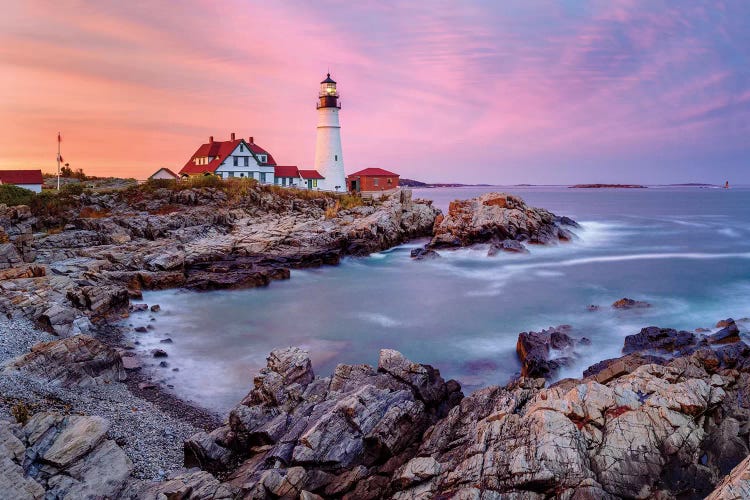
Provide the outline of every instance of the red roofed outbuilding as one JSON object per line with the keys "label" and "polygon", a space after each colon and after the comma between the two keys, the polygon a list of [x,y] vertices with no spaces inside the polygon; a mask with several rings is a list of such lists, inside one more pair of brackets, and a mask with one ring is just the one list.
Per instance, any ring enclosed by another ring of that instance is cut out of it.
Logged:
{"label": "red roofed outbuilding", "polygon": [[5,184],[9,184],[33,191],[37,193],[41,192],[43,183],[43,177],[40,169],[34,170],[0,170],[0,185]]}
{"label": "red roofed outbuilding", "polygon": [[364,196],[376,194],[387,194],[398,189],[400,175],[380,168],[366,168],[347,176],[347,187],[350,192],[360,193]]}

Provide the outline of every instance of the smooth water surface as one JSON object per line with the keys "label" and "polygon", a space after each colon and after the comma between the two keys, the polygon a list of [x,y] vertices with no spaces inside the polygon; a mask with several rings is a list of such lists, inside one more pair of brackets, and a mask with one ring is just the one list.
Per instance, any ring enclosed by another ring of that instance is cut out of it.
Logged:
{"label": "smooth water surface", "polygon": [[[337,267],[292,272],[291,280],[272,283],[269,288],[201,293],[174,290],[144,293],[144,302],[161,305],[161,313],[133,315],[127,322],[136,326],[152,321],[153,332],[133,335],[145,352],[157,346],[168,351],[170,368],[156,368],[159,378],[174,386],[175,393],[208,408],[224,411],[246,394],[271,349],[296,344],[310,350],[317,375],[329,375],[337,363],[377,363],[379,348],[395,348],[413,360],[437,366],[445,378],[457,378],[468,392],[487,384],[503,384],[521,368],[514,352],[518,332],[570,323],[576,335],[589,337],[593,342],[561,376],[581,376],[581,371],[594,362],[619,355],[624,336],[650,325],[688,329],[713,326],[720,318],[750,316],[750,189],[653,188],[638,190],[497,187],[413,190],[415,197],[430,198],[445,211],[451,199],[472,197],[487,191],[505,191],[520,195],[530,204],[572,217],[582,224],[575,242],[549,247],[531,247],[531,254],[486,256],[486,247],[441,252],[442,258],[432,261],[412,261],[409,250],[426,243],[420,240],[364,258],[347,258]],[[614,311],[608,306],[622,296],[647,301],[654,305],[646,310]],[[598,312],[586,311],[589,303],[602,306]],[[166,336],[174,340],[171,345],[158,342]]]}

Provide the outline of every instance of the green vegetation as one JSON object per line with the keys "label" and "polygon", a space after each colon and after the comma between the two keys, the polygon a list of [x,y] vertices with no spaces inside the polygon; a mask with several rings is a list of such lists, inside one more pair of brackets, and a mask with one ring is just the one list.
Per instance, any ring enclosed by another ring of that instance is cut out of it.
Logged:
{"label": "green vegetation", "polygon": [[34,192],[14,185],[4,184],[0,186],[0,204],[5,204],[9,206],[24,205],[29,205],[34,199],[36,195]]}

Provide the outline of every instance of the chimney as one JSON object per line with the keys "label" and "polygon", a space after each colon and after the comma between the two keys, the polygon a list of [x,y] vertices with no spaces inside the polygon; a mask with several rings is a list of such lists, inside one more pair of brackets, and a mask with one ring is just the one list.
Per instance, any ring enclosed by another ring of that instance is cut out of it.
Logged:
{"label": "chimney", "polygon": [[231,141],[234,141],[235,139],[235,134],[233,131],[231,134]]}
{"label": "chimney", "polygon": [[213,143],[214,142],[214,138],[213,136],[209,136],[209,143]]}
{"label": "chimney", "polygon": [[254,142],[254,138],[255,137],[251,136],[248,138],[248,142],[251,144],[255,143]]}

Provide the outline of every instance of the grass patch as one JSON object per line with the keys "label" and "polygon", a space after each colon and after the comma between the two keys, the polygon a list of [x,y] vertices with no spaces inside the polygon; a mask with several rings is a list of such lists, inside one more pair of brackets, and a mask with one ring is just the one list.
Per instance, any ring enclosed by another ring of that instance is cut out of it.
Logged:
{"label": "grass patch", "polygon": [[33,191],[9,184],[0,185],[0,204],[5,204],[9,206],[26,205],[30,205],[36,195]]}
{"label": "grass patch", "polygon": [[101,210],[90,207],[83,207],[80,211],[79,217],[84,218],[101,218],[108,217],[112,214],[107,210]]}

